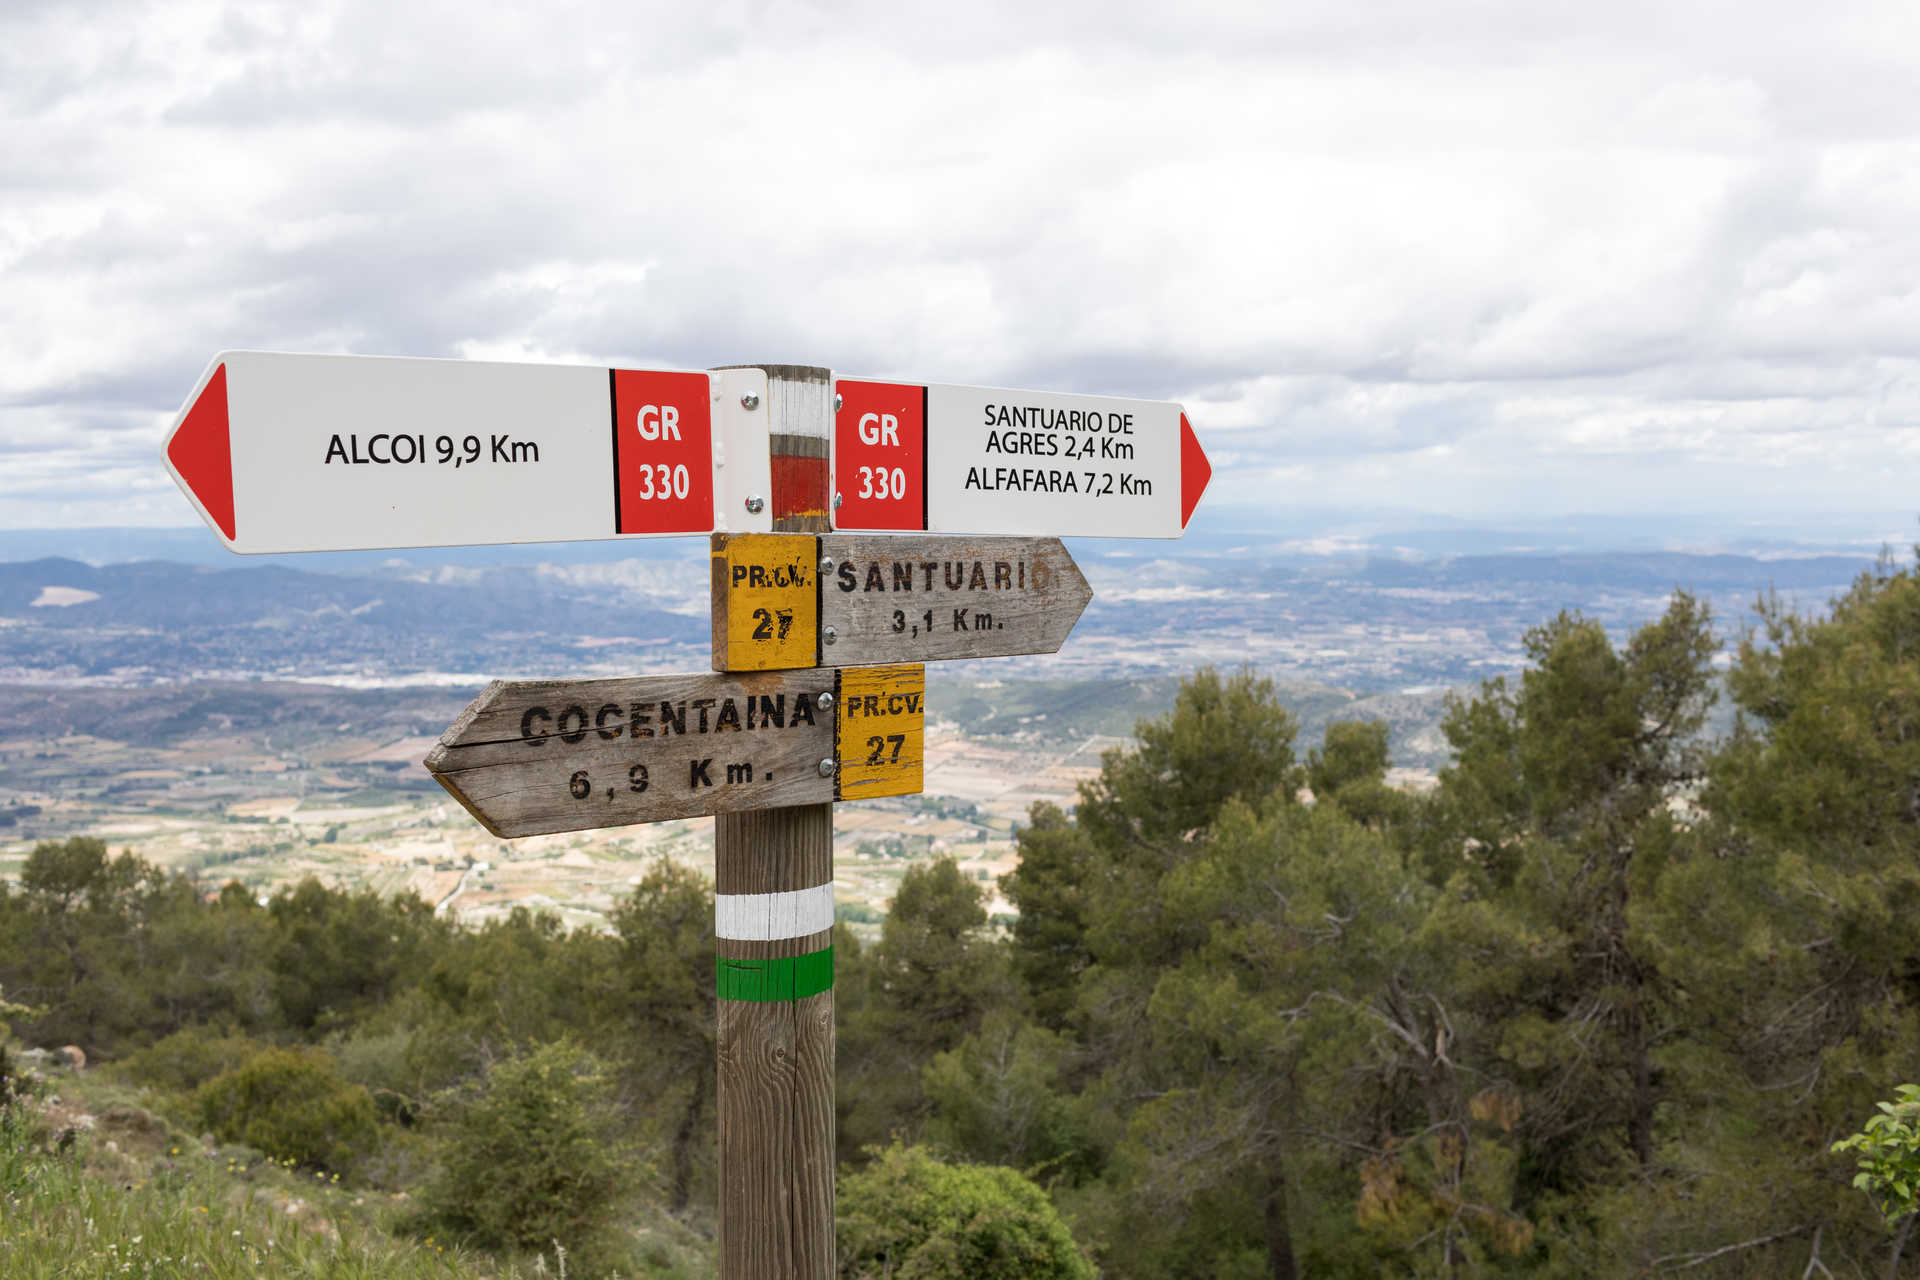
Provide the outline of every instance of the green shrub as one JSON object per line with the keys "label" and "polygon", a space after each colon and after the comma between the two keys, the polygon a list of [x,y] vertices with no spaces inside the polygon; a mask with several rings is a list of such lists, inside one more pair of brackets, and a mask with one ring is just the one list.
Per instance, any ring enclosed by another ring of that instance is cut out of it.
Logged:
{"label": "green shrub", "polygon": [[15,1073],[8,1052],[11,1033],[6,1021],[7,1017],[29,1015],[32,1011],[26,1007],[7,1002],[4,995],[4,988],[0,988],[0,1109],[5,1108],[10,1100],[19,1089],[15,1081]]}
{"label": "green shrub", "polygon": [[604,1232],[619,1183],[619,1162],[600,1135],[609,1127],[606,1084],[593,1060],[576,1047],[560,1042],[492,1066],[476,1094],[455,1111],[442,1175],[429,1191],[429,1206],[438,1217],[482,1246],[540,1250],[556,1240],[576,1251]]}
{"label": "green shrub", "polygon": [[237,1068],[269,1046],[220,1029],[204,1026],[193,1026],[174,1033],[133,1054],[119,1064],[117,1070],[135,1082],[190,1095],[204,1083]]}
{"label": "green shrub", "polygon": [[247,1144],[272,1156],[313,1168],[340,1170],[373,1148],[377,1140],[374,1103],[365,1089],[344,1080],[326,1054],[310,1049],[269,1049],[202,1085],[194,1096],[204,1123],[221,1139]]}
{"label": "green shrub", "polygon": [[1095,1273],[1042,1189],[1015,1170],[996,1166],[943,1164],[920,1147],[902,1147],[898,1143],[878,1152],[868,1169],[840,1177],[836,1229],[840,1276],[848,1280],[1091,1280]]}
{"label": "green shrub", "polygon": [[415,1058],[428,1059],[436,1049],[443,1058],[450,1055],[444,1043],[431,1036],[415,1034],[414,1030],[363,1025],[347,1033],[330,1036],[325,1045],[345,1078],[368,1089],[382,1121],[411,1127],[417,1118],[418,1100],[426,1090]]}
{"label": "green shrub", "polygon": [[1896,1089],[1898,1101],[1876,1103],[1880,1113],[1868,1119],[1862,1131],[1831,1145],[1831,1153],[1858,1151],[1858,1170],[1852,1184],[1872,1197],[1881,1213],[1890,1225],[1920,1210],[1920,1085],[1904,1084]]}

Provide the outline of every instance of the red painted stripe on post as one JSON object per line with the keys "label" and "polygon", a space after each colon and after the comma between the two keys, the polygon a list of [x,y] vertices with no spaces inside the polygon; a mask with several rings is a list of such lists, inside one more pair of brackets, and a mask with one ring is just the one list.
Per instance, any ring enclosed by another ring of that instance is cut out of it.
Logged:
{"label": "red painted stripe on post", "polygon": [[823,457],[809,457],[775,454],[771,458],[772,517],[777,521],[783,518],[825,517],[828,507],[828,460]]}

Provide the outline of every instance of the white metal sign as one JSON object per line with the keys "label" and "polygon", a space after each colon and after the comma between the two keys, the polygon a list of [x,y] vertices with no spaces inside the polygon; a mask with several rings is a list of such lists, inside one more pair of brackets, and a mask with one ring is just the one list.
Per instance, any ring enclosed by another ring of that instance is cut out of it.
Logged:
{"label": "white metal sign", "polygon": [[1176,403],[975,387],[889,383],[841,378],[836,384],[839,401],[832,446],[836,530],[1130,537],[1180,537],[1210,477],[1211,468],[1180,405]]}
{"label": "white metal sign", "polygon": [[749,369],[710,373],[398,358],[227,352],[215,357],[169,432],[163,452],[174,479],[231,550],[252,553],[576,540],[770,530],[768,439],[764,413],[765,373]]}

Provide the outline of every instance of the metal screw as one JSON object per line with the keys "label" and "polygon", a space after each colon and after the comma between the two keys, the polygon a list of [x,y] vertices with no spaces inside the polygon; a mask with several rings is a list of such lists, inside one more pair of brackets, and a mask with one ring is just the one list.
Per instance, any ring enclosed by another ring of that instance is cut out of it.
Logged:
{"label": "metal screw", "polygon": [[837,642],[837,631],[835,627],[831,626],[826,626],[822,633],[824,644],[831,645]]}
{"label": "metal screw", "polygon": [[833,707],[835,700],[832,691],[824,691],[816,698],[816,706],[821,710],[829,710]]}
{"label": "metal screw", "polygon": [[758,409],[760,402],[760,397],[758,393],[750,391],[743,394],[740,401],[743,408],[749,410]]}
{"label": "metal screw", "polygon": [[764,504],[763,498],[757,495],[746,497],[745,508],[750,513],[757,514],[762,511]]}
{"label": "metal screw", "polygon": [[841,507],[843,500],[843,495],[836,492],[833,498],[832,505],[836,511]]}
{"label": "metal screw", "polygon": [[833,775],[836,769],[836,763],[832,758],[827,758],[819,761],[817,768],[820,775],[824,777],[829,777]]}
{"label": "metal screw", "polygon": [[840,394],[836,393],[834,397],[833,406],[836,412],[840,411],[843,407],[843,398]]}
{"label": "metal screw", "polygon": [[823,577],[831,575],[834,571],[836,567],[835,561],[830,557],[823,557],[820,561],[818,566],[819,572]]}

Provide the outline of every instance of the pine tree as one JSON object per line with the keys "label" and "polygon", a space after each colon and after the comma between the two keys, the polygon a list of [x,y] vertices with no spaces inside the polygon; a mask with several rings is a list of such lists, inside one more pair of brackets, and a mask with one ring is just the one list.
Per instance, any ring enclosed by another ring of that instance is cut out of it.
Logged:
{"label": "pine tree", "polygon": [[1477,973],[1461,973],[1457,1008],[1485,1038],[1458,1051],[1481,1056],[1487,1082],[1518,1107],[1516,1211],[1532,1217],[1555,1202],[1584,1197],[1658,1171],[1659,1112],[1667,1094],[1662,1054],[1685,1030],[1688,1016],[1641,926],[1644,911],[1663,897],[1661,878],[1686,827],[1676,808],[1703,773],[1705,755],[1698,736],[1714,696],[1710,665],[1716,646],[1707,609],[1684,591],[1675,593],[1665,614],[1616,648],[1598,623],[1565,613],[1524,637],[1529,665],[1516,688],[1495,680],[1472,700],[1456,700],[1444,726],[1456,754],[1433,803],[1441,818],[1426,830],[1428,871],[1445,889],[1436,926],[1458,930],[1448,951],[1478,950]]}
{"label": "pine tree", "polygon": [[868,948],[849,948],[841,967],[838,1072],[841,1083],[839,1137],[843,1156],[854,1157],[862,1147],[883,1145],[899,1133],[916,1134],[931,1110],[920,1076],[936,1055],[954,1049],[981,1026],[987,1010],[1012,1004],[1015,992],[1004,949],[991,936],[978,882],[962,874],[951,857],[910,867],[890,905],[879,942]]}

